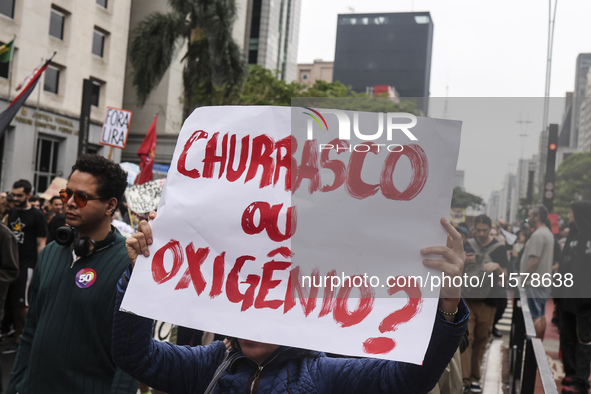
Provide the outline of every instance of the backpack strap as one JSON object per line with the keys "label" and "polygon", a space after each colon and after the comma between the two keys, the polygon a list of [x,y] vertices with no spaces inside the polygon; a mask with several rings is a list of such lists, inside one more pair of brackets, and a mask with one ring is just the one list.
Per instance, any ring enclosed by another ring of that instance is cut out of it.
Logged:
{"label": "backpack strap", "polygon": [[490,259],[490,254],[497,250],[499,247],[504,246],[500,243],[502,242],[497,241],[484,247],[479,244],[476,240],[475,238],[472,238],[468,240],[469,243],[475,251],[476,252],[483,255],[483,256],[487,256],[488,255]]}
{"label": "backpack strap", "polygon": [[230,351],[226,350],[222,361],[216,370],[212,379],[204,393],[205,394],[212,394],[215,387],[223,374],[234,360],[237,353],[230,356]]}

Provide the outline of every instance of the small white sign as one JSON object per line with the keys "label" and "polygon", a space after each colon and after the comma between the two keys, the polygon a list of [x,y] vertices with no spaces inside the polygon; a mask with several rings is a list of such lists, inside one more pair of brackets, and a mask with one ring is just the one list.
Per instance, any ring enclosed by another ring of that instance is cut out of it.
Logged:
{"label": "small white sign", "polygon": [[107,109],[99,143],[105,145],[115,147],[121,149],[125,148],[127,140],[132,112],[125,110],[111,107],[107,107]]}
{"label": "small white sign", "polygon": [[128,187],[125,192],[126,201],[130,209],[137,214],[144,214],[157,209],[161,197],[163,186],[167,179],[163,178],[162,179],[154,180],[148,182],[141,185],[136,185]]}

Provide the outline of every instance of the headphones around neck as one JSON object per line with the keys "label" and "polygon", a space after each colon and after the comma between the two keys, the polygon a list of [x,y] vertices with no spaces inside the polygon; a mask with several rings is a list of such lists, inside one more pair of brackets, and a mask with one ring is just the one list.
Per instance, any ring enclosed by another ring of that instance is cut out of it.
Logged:
{"label": "headphones around neck", "polygon": [[88,237],[77,237],[77,231],[69,226],[61,226],[56,231],[55,241],[62,246],[66,246],[72,244],[74,252],[78,257],[87,257],[98,251],[110,246],[116,240],[116,232],[114,227],[112,225],[110,231],[104,240],[100,241],[96,241]]}

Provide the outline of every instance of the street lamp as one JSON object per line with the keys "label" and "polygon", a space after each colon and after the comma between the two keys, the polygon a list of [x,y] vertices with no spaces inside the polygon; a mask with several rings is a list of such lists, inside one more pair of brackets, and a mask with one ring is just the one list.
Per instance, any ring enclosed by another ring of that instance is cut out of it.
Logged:
{"label": "street lamp", "polygon": [[542,131],[545,132],[548,126],[549,99],[550,91],[551,67],[552,57],[553,41],[555,22],[557,4],[557,0],[554,1],[554,7],[552,10],[552,0],[549,0],[549,19],[548,32],[547,55],[546,75],[545,86],[545,94],[543,120],[543,127]]}

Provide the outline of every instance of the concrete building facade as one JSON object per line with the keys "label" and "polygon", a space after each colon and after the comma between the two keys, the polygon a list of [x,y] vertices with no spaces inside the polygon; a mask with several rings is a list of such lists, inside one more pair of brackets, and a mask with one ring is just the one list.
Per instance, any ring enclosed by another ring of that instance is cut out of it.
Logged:
{"label": "concrete building facade", "polygon": [[297,65],[297,82],[306,85],[312,85],[319,80],[328,82],[332,82],[333,80],[334,62],[324,61],[320,59],[316,59],[313,63],[302,63]]}
{"label": "concrete building facade", "polygon": [[569,146],[572,148],[581,148],[581,141],[579,139],[579,131],[581,122],[582,106],[586,96],[587,84],[587,76],[588,72],[591,67],[591,53],[582,53],[577,56],[575,76],[575,88],[573,98],[573,104],[571,126],[570,141]]}
{"label": "concrete building facade", "polygon": [[[38,0],[34,2],[19,0],[9,0],[0,7],[0,42],[5,43],[15,37],[15,48],[8,75],[0,73],[0,112],[21,92],[15,89],[41,62],[42,58],[48,59],[53,52],[57,52],[45,73],[0,142],[0,190],[10,189],[14,181],[22,178],[31,180],[37,192],[43,192],[54,176],[68,176],[77,156],[78,136],[83,80],[88,78],[93,82],[90,119],[89,151],[108,156],[110,148],[99,144],[100,133],[107,106],[121,108],[123,103],[123,92],[131,0],[106,1]],[[112,151],[112,159],[120,161],[121,152],[118,148]]]}
{"label": "concrete building facade", "polygon": [[301,0],[238,0],[237,5],[242,9],[246,9],[245,29],[243,34],[244,40],[244,50],[248,64],[256,64],[277,72],[280,79],[289,82],[297,80],[297,51],[299,32],[299,24],[301,4]]}
{"label": "concrete building facade", "polygon": [[457,187],[462,188],[460,189],[464,190],[464,188],[465,170],[456,170],[455,176],[454,179],[454,188]]}
{"label": "concrete building facade", "polygon": [[[301,0],[236,0],[237,15],[233,27],[233,39],[241,47],[247,63],[260,65],[278,72],[279,78],[289,82],[297,79],[297,51]],[[182,98],[183,85],[182,76],[183,67],[182,60],[186,48],[179,48],[169,69],[156,89],[151,93],[143,107],[138,106],[135,92],[130,81],[131,70],[129,64],[126,71],[127,78],[125,82],[124,99],[124,106],[134,112],[127,146],[122,155],[122,161],[139,162],[137,151],[156,113],[159,114],[157,128],[158,137],[155,161],[164,169],[171,161],[177,138],[183,123]],[[170,9],[167,2],[159,0],[132,0],[131,5],[130,32],[149,14],[155,12],[167,13]]]}
{"label": "concrete building facade", "polygon": [[586,90],[585,97],[582,103],[581,108],[580,122],[579,133],[579,144],[580,151],[585,152],[591,151],[591,68],[587,72]]}
{"label": "concrete building facade", "polygon": [[491,219],[496,221],[500,217],[501,207],[501,191],[492,191],[489,197],[488,202],[486,206],[486,213]]}

